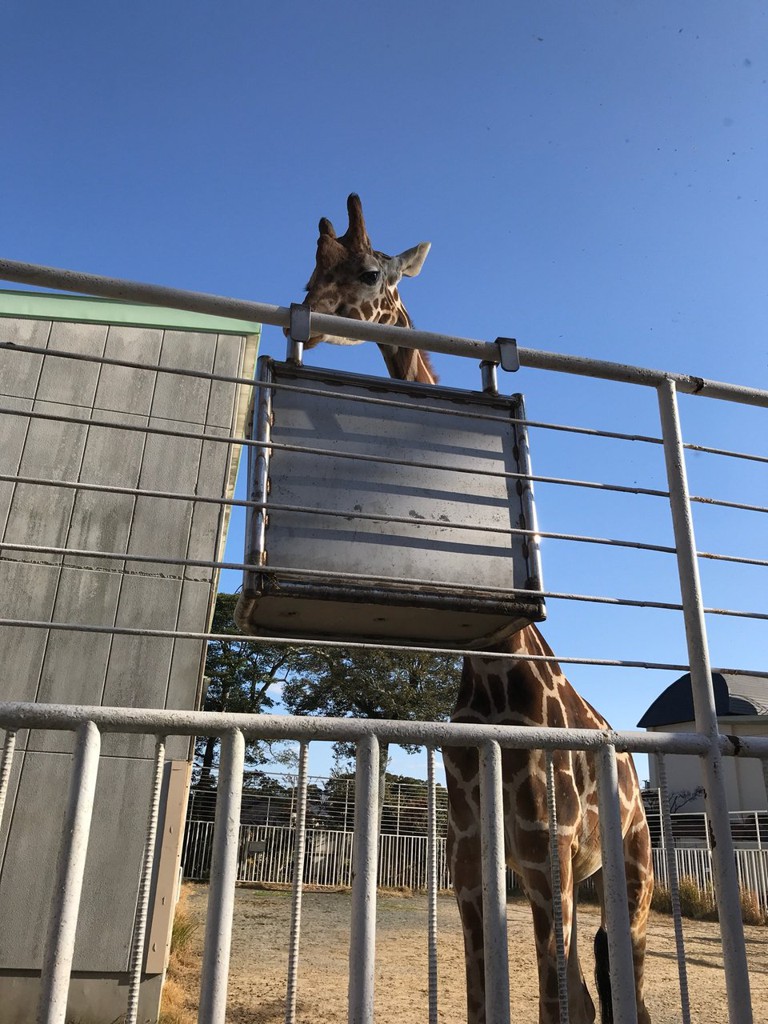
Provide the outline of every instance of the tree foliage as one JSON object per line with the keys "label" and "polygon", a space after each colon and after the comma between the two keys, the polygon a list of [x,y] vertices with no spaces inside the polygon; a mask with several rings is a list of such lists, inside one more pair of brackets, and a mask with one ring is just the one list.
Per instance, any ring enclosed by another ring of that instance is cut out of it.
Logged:
{"label": "tree foliage", "polygon": [[[292,648],[280,645],[239,641],[212,640],[208,643],[205,672],[208,682],[202,710],[214,712],[261,713],[275,707],[276,697],[269,691],[274,685],[285,681],[297,660],[297,652]],[[200,737],[196,740],[195,765],[198,785],[212,784],[211,773],[218,763],[218,739],[214,737]],[[238,595],[221,593],[217,596],[211,632],[222,634],[234,634],[240,632],[234,621],[234,610]],[[262,743],[250,741],[246,749],[246,764],[254,766],[268,759],[269,752]]]}
{"label": "tree foliage", "polygon": [[[455,702],[458,682],[459,662],[455,656],[384,650],[364,650],[345,648],[326,648],[301,652],[297,666],[283,687],[282,701],[293,714],[374,719],[443,721],[448,718]],[[337,754],[345,759],[351,755],[350,744],[337,744]]]}
{"label": "tree foliage", "polygon": [[[288,712],[298,715],[319,715],[348,718],[443,721],[450,715],[457,691],[459,662],[454,656],[421,653],[347,648],[296,648],[273,644],[231,640],[209,640],[205,673],[209,681],[202,709],[215,712],[263,713],[281,703]],[[203,736],[196,741],[196,781],[199,786],[211,785],[218,762],[218,739]],[[218,594],[211,632],[221,634],[239,633],[233,617],[237,595]],[[252,768],[275,756],[263,743],[250,742],[245,757]],[[354,755],[351,744],[336,744],[337,757],[343,761]],[[382,772],[386,766],[386,749],[382,749]],[[283,687],[279,696],[273,688],[276,683]]]}

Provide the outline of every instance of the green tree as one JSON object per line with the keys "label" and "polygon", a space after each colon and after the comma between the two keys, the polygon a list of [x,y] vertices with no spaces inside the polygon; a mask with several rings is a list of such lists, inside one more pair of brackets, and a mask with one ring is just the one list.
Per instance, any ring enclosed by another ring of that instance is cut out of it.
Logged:
{"label": "green tree", "polygon": [[[273,707],[276,699],[268,692],[274,684],[284,682],[297,660],[297,650],[286,646],[242,641],[213,640],[208,643],[205,672],[208,682],[202,710],[216,712],[260,713]],[[209,786],[213,784],[212,773],[218,764],[219,740],[213,737],[197,737],[195,745],[195,773],[197,786]],[[234,621],[234,610],[238,595],[221,593],[217,596],[211,632],[222,634],[234,634],[240,632]],[[251,741],[246,746],[246,764],[253,767],[265,761],[269,753],[263,743]]]}
{"label": "green tree", "polygon": [[[361,650],[345,648],[326,648],[302,652],[293,671],[283,687],[282,700],[287,709],[293,714],[374,719],[443,721],[449,717],[456,699],[460,661],[454,656],[384,650]],[[380,759],[380,801],[383,801],[388,745],[382,743]],[[335,744],[337,761],[349,760],[353,755],[353,744]],[[416,747],[404,745],[405,749],[413,751]]]}

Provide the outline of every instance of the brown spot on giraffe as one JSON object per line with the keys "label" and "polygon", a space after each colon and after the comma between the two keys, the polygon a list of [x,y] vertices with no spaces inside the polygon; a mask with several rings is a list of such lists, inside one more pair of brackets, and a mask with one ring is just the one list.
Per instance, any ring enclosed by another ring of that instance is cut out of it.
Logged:
{"label": "brown spot on giraffe", "polygon": [[[495,651],[522,655],[524,660],[513,662],[486,654],[465,658],[453,721],[608,730],[608,723],[577,694],[553,658],[552,651],[536,627],[530,625],[496,646]],[[544,755],[541,751],[502,751],[505,818],[505,851],[508,863],[517,871],[532,907],[539,976],[539,1024],[556,1024],[560,1021]],[[307,287],[307,302],[313,311],[408,327],[412,323],[396,288],[402,277],[419,274],[430,247],[424,242],[392,258],[372,248],[358,195],[348,198],[349,227],[338,239],[330,221],[320,220],[316,264]],[[554,755],[563,923],[568,977],[570,1024],[592,1024],[596,1014],[579,964],[575,930],[575,885],[594,874],[601,892],[601,860],[595,756],[577,752]],[[486,1021],[478,769],[477,749],[447,746],[443,751],[449,795],[448,856],[464,932],[468,1024],[482,1024]],[[638,1024],[651,1024],[643,994],[645,936],[653,885],[650,838],[636,773],[630,756],[617,755],[622,827],[635,975]],[[380,345],[388,371],[393,378],[432,384],[437,380],[428,355],[421,351]],[[307,349],[323,341],[342,344],[357,343],[317,334],[307,343]],[[545,662],[525,660],[525,656],[543,656],[552,659]]]}

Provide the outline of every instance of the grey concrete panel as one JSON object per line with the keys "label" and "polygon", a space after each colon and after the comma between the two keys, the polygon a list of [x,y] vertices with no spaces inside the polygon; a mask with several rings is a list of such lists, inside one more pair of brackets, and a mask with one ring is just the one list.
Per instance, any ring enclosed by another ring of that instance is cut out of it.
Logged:
{"label": "grey concrete panel", "polygon": [[[98,363],[85,362],[56,357],[48,355],[45,359],[36,396],[41,400],[88,407],[92,406],[101,367]],[[52,325],[48,348],[101,357],[105,347],[107,327],[99,324],[67,323],[56,323]]]}
{"label": "grey concrete panel", "polygon": [[[96,408],[146,415],[150,412],[157,374],[154,369],[137,369],[104,365],[101,372],[94,403]],[[163,332],[159,329],[143,328],[111,325],[108,332],[105,351],[105,356],[109,358],[142,363],[154,368],[158,362],[161,349]]]}
{"label": "grey concrete panel", "polygon": [[[142,488],[182,493],[193,493],[197,479],[202,442],[189,438],[170,437],[157,434],[148,434],[139,482]],[[159,420],[153,417],[149,421],[149,426],[167,428],[171,430],[190,430],[189,424],[179,421]]]}
{"label": "grey concrete panel", "polygon": [[[192,514],[192,502],[141,496],[137,499],[129,546],[130,553],[178,558],[186,558]],[[187,438],[172,438],[148,434],[140,478],[140,488],[194,494],[197,482],[202,443]],[[128,562],[127,567],[129,571],[151,572],[167,576],[183,576],[183,567],[172,567],[161,562],[140,564]],[[151,424],[164,423],[174,429],[188,429],[188,425],[177,422],[159,421],[153,418]]]}
{"label": "grey concrete panel", "polygon": [[[104,705],[130,707],[164,707],[174,642],[171,638],[116,635],[113,640],[102,701]],[[125,576],[120,596],[116,624],[133,628],[174,629],[177,621],[181,590],[181,580],[145,576]],[[103,748],[107,753],[145,757],[152,757],[152,740],[125,736],[105,736]]]}
{"label": "grey concrete panel", "polygon": [[[0,617],[39,621],[50,621],[59,573],[58,567],[44,564],[32,564],[17,560],[1,558],[0,563]],[[48,631],[44,629],[17,627],[0,627],[0,648],[3,652],[2,667],[2,699],[31,701],[35,699]]]}
{"label": "grey concrete panel", "polygon": [[[193,508],[191,501],[145,497],[138,497],[136,503],[129,547],[129,554],[139,554],[155,557],[165,557],[173,559],[186,559],[189,534]],[[128,560],[125,571],[151,573],[163,577],[183,578],[184,566],[170,565],[162,561],[136,562]]]}
{"label": "grey concrete panel", "polygon": [[[230,429],[233,421],[236,391],[232,384],[213,381],[211,387],[210,398],[207,417],[207,424]],[[228,376],[238,376],[241,371],[244,348],[244,339],[240,336],[218,335],[214,368],[215,373]]]}
{"label": "grey concrete panel", "polygon": [[[75,492],[44,485],[19,483],[16,487],[9,511],[4,539],[9,542],[57,546],[63,546],[66,540]],[[31,419],[19,468],[20,475],[44,479],[77,479],[88,429],[84,424]],[[88,414],[86,410],[35,401],[34,411],[71,415],[80,418]],[[54,563],[61,561],[61,556],[41,555],[35,557]]]}
{"label": "grey concrete panel", "polygon": [[[0,436],[2,440],[0,447],[0,473],[15,476],[18,471],[29,421],[27,416],[8,413],[0,415]],[[0,538],[3,535],[15,485],[12,481],[0,481]],[[20,413],[28,411],[32,408],[32,400],[2,396],[0,400],[0,406],[10,409],[18,409]]]}
{"label": "grey concrete panel", "polygon": [[[34,398],[36,393],[44,356],[38,354],[21,352],[4,349],[0,351],[0,394],[26,398]],[[46,348],[51,327],[50,321],[3,318],[0,321],[0,340],[17,344]]]}
{"label": "grey concrete panel", "polygon": [[[206,645],[203,641],[177,639],[174,644],[168,688],[165,707],[175,709],[197,707]],[[178,630],[204,631],[208,625],[211,589],[210,583],[185,581],[182,590],[178,621]],[[188,741],[180,737],[168,739],[168,759],[187,759],[189,747]]]}
{"label": "grey concrete panel", "polygon": [[25,755],[14,808],[11,833],[7,844],[0,885],[0,920],[14,922],[13,929],[0,928],[0,968],[40,969],[56,869],[58,843],[61,833],[66,799],[69,758],[62,755]]}
{"label": "grey concrete panel", "polygon": [[[152,416],[203,424],[206,420],[211,381],[205,379],[159,373],[152,405]],[[200,333],[165,331],[159,365],[208,372],[212,372],[216,345],[216,335]]]}
{"label": "grey concrete panel", "polygon": [[[210,560],[215,559],[217,554],[217,542],[225,507],[217,504],[198,503],[194,507],[188,547],[189,557]],[[196,493],[202,496],[220,497],[224,494],[229,460],[231,456],[229,447],[215,442],[203,442]],[[186,579],[201,580],[211,580],[213,570],[200,567],[187,567],[184,574]],[[226,431],[222,428],[207,428],[209,432],[226,436]]]}
{"label": "grey concrete panel", "polygon": [[[136,498],[131,495],[102,493],[83,490],[77,492],[67,542],[67,547],[111,552],[127,550]],[[91,427],[88,434],[80,477],[83,482],[136,488],[139,479],[144,442],[144,434],[115,428]],[[122,569],[123,562],[95,557],[68,556],[65,563],[115,570]],[[101,415],[123,419],[143,425],[146,420],[142,417],[130,417],[126,414],[105,413]]]}
{"label": "grey concrete panel", "polygon": [[[82,972],[73,972],[70,982],[67,1010],[67,1021],[76,1021],[80,1024],[119,1020],[127,1004],[128,974],[104,975],[98,977]],[[0,968],[0,1003],[3,1008],[2,1024],[28,1024],[39,999],[40,975],[17,975],[13,972],[3,972]],[[137,1019],[145,1024],[156,1021],[163,980],[163,975],[155,975],[143,980],[140,991]]]}
{"label": "grey concrete panel", "polygon": [[[101,704],[112,637],[106,634],[55,631],[51,632],[41,675],[37,701],[55,703],[66,692],[68,703],[94,705]],[[54,620],[100,626],[114,624],[122,580],[121,572],[103,572],[87,569],[63,567],[54,608]],[[69,752],[73,749],[72,733],[54,731],[35,732],[31,735],[29,749]]]}
{"label": "grey concrete panel", "polygon": [[[0,407],[17,406],[19,399],[1,395],[6,389],[39,412],[113,420],[114,428],[31,420],[18,417],[2,434],[0,472],[219,497],[228,483],[228,447],[120,430],[120,422],[169,428],[231,431],[234,386],[157,373],[155,363],[237,375],[245,342],[243,338],[126,327],[56,323],[50,330],[48,321],[5,321],[0,332],[14,331],[17,341],[144,363],[147,370],[110,367],[53,357],[0,352]],[[148,805],[154,738],[105,735],[74,970],[90,974],[74,978],[69,1002],[72,1018],[114,1020],[125,1007],[126,968]],[[0,629],[0,646],[5,654],[1,690],[10,699],[183,708],[195,705],[204,654],[204,642],[27,628]],[[0,919],[13,925],[0,931],[0,1024],[16,1024],[34,1016],[36,977],[20,973],[39,969],[67,789],[72,737],[68,733],[20,733],[5,820],[13,822],[0,884]],[[93,625],[205,630],[213,572],[191,569],[182,589],[184,567],[67,556],[65,567],[45,563],[45,556],[25,551],[12,558],[0,552],[0,615],[44,622],[51,618]],[[220,506],[199,505],[192,520],[191,502],[67,490],[43,485],[4,485],[0,480],[0,538],[7,512],[7,541],[164,555],[215,557]],[[154,980],[141,986],[148,1019],[156,1011],[159,989]],[[170,738],[168,755],[187,757],[188,741]]]}
{"label": "grey concrete panel", "polygon": [[[151,786],[152,764],[142,760],[101,757],[93,817],[99,827],[91,829],[73,969],[93,971],[117,971],[126,970]],[[40,968],[42,958],[70,774],[71,759],[68,755],[32,752],[25,756],[0,888],[0,920],[14,920],[14,929],[0,929],[0,967],[32,970]]]}

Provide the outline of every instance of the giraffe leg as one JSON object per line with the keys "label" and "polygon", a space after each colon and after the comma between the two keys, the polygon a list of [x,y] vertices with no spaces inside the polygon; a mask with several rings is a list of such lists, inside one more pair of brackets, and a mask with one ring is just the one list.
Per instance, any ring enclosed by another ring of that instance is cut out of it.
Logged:
{"label": "giraffe leg", "polygon": [[581,966],[578,954],[577,905],[578,888],[574,883],[573,891],[571,937],[568,962],[569,1020],[573,1022],[584,1021],[590,1024],[595,1020],[595,1007],[589,992]]}
{"label": "giraffe leg", "polygon": [[462,925],[465,955],[467,1010],[467,1024],[485,1024],[485,990],[481,851],[479,829],[471,826],[469,831],[458,834],[449,820],[447,846],[452,879]]}
{"label": "giraffe leg", "polygon": [[446,852],[462,925],[465,955],[467,1010],[467,1024],[486,1024],[485,995],[482,877],[478,768],[478,751],[472,748],[443,747],[443,754],[449,798],[449,811]]}
{"label": "giraffe leg", "polygon": [[[630,936],[632,948],[638,1024],[651,1024],[651,1019],[644,1000],[644,968],[647,927],[654,884],[650,838],[644,814],[636,811],[624,840],[624,852],[630,926]],[[606,926],[603,899],[603,880],[601,871],[594,876],[602,910],[601,927],[595,938],[596,964],[596,980],[600,996],[602,1020],[603,1024],[612,1024],[613,1020]]]}
{"label": "giraffe leg", "polygon": [[[560,1016],[556,935],[554,919],[554,898],[548,871],[536,870],[527,872],[526,886],[532,910],[539,976],[539,1024],[559,1024]],[[595,1011],[579,962],[576,938],[574,904],[575,895],[570,850],[561,850],[561,898],[564,950],[567,967],[569,1024],[594,1024]]]}
{"label": "giraffe leg", "polygon": [[635,813],[624,841],[625,861],[630,921],[630,933],[632,945],[638,1020],[638,1024],[652,1024],[644,999],[644,968],[647,927],[654,884],[650,835],[644,813],[640,807]]}

